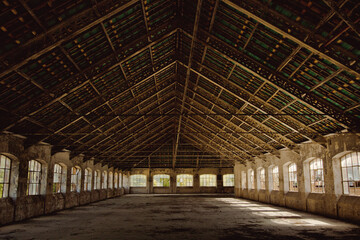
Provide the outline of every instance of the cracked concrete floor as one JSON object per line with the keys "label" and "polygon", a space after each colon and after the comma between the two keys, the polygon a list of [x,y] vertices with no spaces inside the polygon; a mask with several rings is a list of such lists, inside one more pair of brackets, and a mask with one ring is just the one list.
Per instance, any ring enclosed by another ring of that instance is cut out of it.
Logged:
{"label": "cracked concrete floor", "polygon": [[205,195],[200,196],[190,195],[125,195],[125,196],[104,201],[59,212],[52,215],[43,216],[0,228],[0,239],[124,239],[128,240],[135,239],[183,239],[199,240],[224,239],[348,239],[360,239],[360,227],[355,225],[336,220],[261,203],[220,195]]}

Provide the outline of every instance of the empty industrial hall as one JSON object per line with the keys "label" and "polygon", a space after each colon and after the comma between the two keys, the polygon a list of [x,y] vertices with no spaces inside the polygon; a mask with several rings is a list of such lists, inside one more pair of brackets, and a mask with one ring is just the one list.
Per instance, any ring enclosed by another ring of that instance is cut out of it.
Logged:
{"label": "empty industrial hall", "polygon": [[251,239],[296,240],[319,239],[360,239],[360,0],[0,0],[0,239],[26,239],[225,240]]}

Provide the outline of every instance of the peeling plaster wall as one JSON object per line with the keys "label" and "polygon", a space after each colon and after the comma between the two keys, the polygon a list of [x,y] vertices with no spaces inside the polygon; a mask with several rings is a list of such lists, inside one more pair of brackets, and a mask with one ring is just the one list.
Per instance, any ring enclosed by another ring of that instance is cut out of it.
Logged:
{"label": "peeling plaster wall", "polygon": [[[356,221],[360,221],[360,196],[351,196],[342,194],[340,158],[347,153],[355,151],[360,151],[360,138],[356,134],[344,133],[326,137],[326,144],[322,145],[315,143],[303,143],[298,145],[297,152],[286,149],[280,150],[280,156],[266,155],[260,158],[254,158],[254,161],[244,165],[237,162],[234,167],[235,181],[235,195],[239,197],[272,204],[282,206],[332,217],[336,217]],[[323,160],[325,188],[325,193],[321,194],[317,193],[311,193],[310,188],[310,175],[309,162],[314,158],[319,158]],[[288,177],[286,172],[287,168],[290,163],[295,163],[297,168],[298,192],[288,192]],[[272,166],[279,166],[279,190],[270,190],[271,186],[270,178]],[[265,170],[266,190],[259,189],[256,183],[259,179],[257,169],[263,167]],[[244,179],[241,174],[246,173],[246,181],[248,181],[248,172],[249,168],[254,170],[255,189],[248,189],[248,182],[243,183]]]}

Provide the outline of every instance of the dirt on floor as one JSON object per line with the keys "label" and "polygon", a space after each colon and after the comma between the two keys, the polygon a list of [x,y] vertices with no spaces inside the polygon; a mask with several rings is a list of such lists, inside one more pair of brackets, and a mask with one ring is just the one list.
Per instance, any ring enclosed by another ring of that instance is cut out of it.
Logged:
{"label": "dirt on floor", "polygon": [[121,197],[110,199],[100,202],[59,212],[51,215],[39,217],[15,224],[6,226],[0,228],[0,239],[113,239],[140,239],[144,240],[155,239],[207,240],[216,239],[226,240],[237,239],[289,239],[293,240],[302,239],[360,239],[360,227],[356,225],[337,220],[301,212],[224,195],[126,195]]}

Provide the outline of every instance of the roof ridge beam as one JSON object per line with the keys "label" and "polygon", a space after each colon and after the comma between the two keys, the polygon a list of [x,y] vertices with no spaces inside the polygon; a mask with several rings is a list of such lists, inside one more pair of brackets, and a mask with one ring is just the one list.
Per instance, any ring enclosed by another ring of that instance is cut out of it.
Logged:
{"label": "roof ridge beam", "polygon": [[[200,18],[201,12],[202,0],[198,0],[197,3],[196,13],[194,23],[193,31],[193,35],[190,48],[189,59],[186,76],[185,83],[184,93],[181,106],[180,113],[183,113],[183,109],[184,107],[187,89],[190,76],[193,54],[194,51],[197,34]],[[175,143],[175,147],[173,159],[172,163],[173,167],[173,169],[175,168],[176,158],[178,147],[180,137],[180,133],[182,120],[182,115],[180,115],[178,125]]]}

